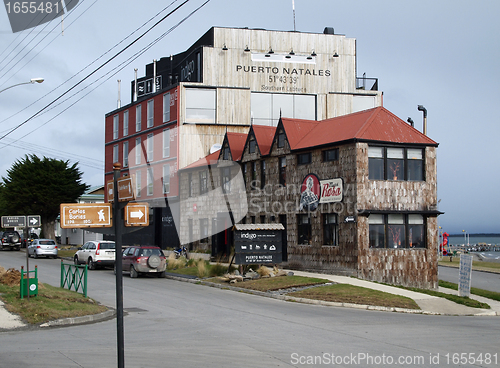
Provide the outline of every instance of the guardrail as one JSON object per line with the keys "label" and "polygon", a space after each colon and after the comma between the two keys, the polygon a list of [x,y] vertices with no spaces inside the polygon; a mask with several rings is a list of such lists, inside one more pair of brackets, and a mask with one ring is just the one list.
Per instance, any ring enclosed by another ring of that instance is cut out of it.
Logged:
{"label": "guardrail", "polygon": [[61,280],[60,287],[65,289],[65,287],[69,290],[74,289],[74,291],[78,292],[81,287],[81,293],[87,298],[87,280],[88,268],[87,264],[83,265],[65,264],[62,260],[61,262]]}

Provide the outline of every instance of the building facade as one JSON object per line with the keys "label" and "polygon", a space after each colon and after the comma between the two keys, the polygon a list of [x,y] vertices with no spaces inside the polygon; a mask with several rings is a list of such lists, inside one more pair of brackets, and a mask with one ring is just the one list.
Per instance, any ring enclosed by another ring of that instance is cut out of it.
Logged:
{"label": "building facade", "polygon": [[137,201],[150,203],[150,226],[125,236],[124,244],[137,243],[155,244],[164,248],[178,246],[180,188],[178,171],[204,157],[219,146],[227,132],[247,134],[251,126],[277,127],[280,117],[299,119],[322,120],[382,105],[382,93],[377,90],[377,79],[356,77],[356,40],[336,33],[329,27],[322,33],[285,32],[243,28],[225,28],[213,27],[183,53],[160,59],[147,65],[144,77],[135,77],[131,84],[131,102],[105,115],[105,182],[113,179],[113,163],[118,162],[122,164],[121,175],[134,177]]}
{"label": "building facade", "polygon": [[[226,161],[237,161],[240,167],[243,179],[245,196],[240,192],[230,194],[245,198],[249,208],[241,223],[282,223],[286,230],[286,266],[292,268],[350,275],[381,282],[424,288],[437,288],[437,254],[438,235],[437,220],[436,143],[382,107],[376,108],[321,121],[281,118],[276,127],[252,126],[245,139],[235,137],[229,132],[223,140],[221,150],[187,167],[180,172],[181,188],[181,233],[196,233],[201,240],[191,243],[191,247],[226,252],[227,245],[220,246],[222,237],[206,236],[205,223],[217,222],[217,212],[210,206],[195,206],[199,199],[188,192],[189,188],[198,188],[206,171],[212,185],[206,194],[224,184],[222,167]],[[231,240],[230,229],[223,236]]]}

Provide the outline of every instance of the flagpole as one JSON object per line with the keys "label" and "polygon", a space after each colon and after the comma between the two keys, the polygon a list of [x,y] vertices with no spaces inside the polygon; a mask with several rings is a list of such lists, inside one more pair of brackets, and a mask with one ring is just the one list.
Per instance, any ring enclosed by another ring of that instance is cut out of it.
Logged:
{"label": "flagpole", "polygon": [[294,28],[294,32],[296,31],[296,27],[295,12],[295,5],[294,0],[292,0],[293,16]]}

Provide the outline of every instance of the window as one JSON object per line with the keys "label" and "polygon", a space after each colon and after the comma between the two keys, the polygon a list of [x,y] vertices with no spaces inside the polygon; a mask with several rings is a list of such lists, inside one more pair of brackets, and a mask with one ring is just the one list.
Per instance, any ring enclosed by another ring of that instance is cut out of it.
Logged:
{"label": "window", "polygon": [[147,139],[146,145],[147,147],[147,162],[149,162],[153,161],[154,155],[154,135],[152,134],[148,134]]}
{"label": "window", "polygon": [[422,149],[407,149],[407,180],[414,181],[423,181],[424,179],[423,151]]}
{"label": "window", "polygon": [[249,143],[249,153],[255,153],[256,149],[256,141],[254,137],[251,137]]}
{"label": "window", "polygon": [[279,181],[280,185],[285,186],[286,186],[286,157],[280,157],[279,160]]}
{"label": "window", "polygon": [[231,174],[230,167],[226,167],[222,169],[222,188],[225,194],[226,193],[230,193],[230,192],[231,186],[230,188],[231,182],[230,183],[231,178]]}
{"label": "window", "polygon": [[208,192],[208,172],[206,169],[205,171],[201,171],[199,174],[200,184],[200,194],[203,194]]}
{"label": "window", "polygon": [[189,173],[188,178],[188,196],[191,197],[194,195],[193,190],[193,184],[192,173]]}
{"label": "window", "polygon": [[170,192],[170,165],[166,164],[167,165],[163,165],[163,193],[166,194]]}
{"label": "window", "polygon": [[139,132],[141,129],[141,118],[142,110],[141,105],[137,105],[136,108],[136,132]]}
{"label": "window", "polygon": [[251,95],[251,113],[253,124],[261,125],[276,126],[281,116],[291,118],[316,120],[316,96],[312,95],[275,94],[269,93],[253,92]]}
{"label": "window", "polygon": [[266,169],[266,165],[264,160],[262,160],[261,163],[261,188],[262,190],[265,186],[266,180],[266,176],[265,171]]}
{"label": "window", "polygon": [[147,195],[149,196],[153,195],[154,191],[154,180],[153,169],[152,167],[148,167],[147,170]]}
{"label": "window", "polygon": [[256,188],[257,172],[257,167],[256,162],[252,162],[251,164],[252,174],[251,172],[252,178],[251,176],[252,184],[251,182],[253,190],[254,189]]}
{"label": "window", "polygon": [[167,93],[163,95],[163,122],[169,122],[170,120],[170,93]]}
{"label": "window", "polygon": [[113,139],[118,139],[119,133],[119,116],[118,114],[113,116]]}
{"label": "window", "polygon": [[339,155],[338,157],[339,152],[337,147],[336,149],[327,150],[323,151],[323,161],[327,162],[331,161],[335,161],[338,160]]}
{"label": "window", "polygon": [[123,142],[123,165],[124,167],[128,167],[128,161],[129,149],[129,145],[128,141],[124,141],[126,142]]}
{"label": "window", "polygon": [[305,153],[297,155],[297,164],[299,165],[310,164],[312,160],[312,155],[309,151],[309,153]]}
{"label": "window", "polygon": [[338,235],[337,214],[323,214],[323,245],[331,245],[335,246],[338,245],[338,238],[337,233]]}
{"label": "window", "polygon": [[150,128],[154,126],[154,100],[149,100],[147,103],[147,128]]}
{"label": "window", "polygon": [[377,147],[371,146],[368,148],[369,168],[369,179],[374,180],[388,180],[401,181],[405,180],[412,181],[421,181],[425,180],[424,173],[424,150],[419,148],[406,148],[384,147]]}
{"label": "window", "polygon": [[136,141],[135,148],[135,164],[137,165],[141,164],[141,138],[136,138],[135,143]]}
{"label": "window", "polygon": [[298,222],[298,244],[301,245],[311,245],[312,243],[312,238],[311,223],[310,218],[306,215],[299,215],[297,216]]}
{"label": "window", "polygon": [[230,151],[228,146],[226,146],[228,145],[224,146],[222,153],[222,159],[225,160],[230,160]]}
{"label": "window", "polygon": [[403,214],[371,214],[369,217],[369,240],[370,248],[391,248],[395,249],[404,248],[426,248],[425,232],[424,217],[419,214],[411,214],[407,215]]}
{"label": "window", "polygon": [[208,218],[202,218],[204,219],[200,219],[200,238],[201,238],[200,242],[203,243],[208,243]]}
{"label": "window", "polygon": [[285,144],[285,134],[283,130],[281,128],[278,134],[278,138],[277,143],[278,148],[283,148]]}
{"label": "window", "polygon": [[123,114],[123,136],[127,136],[128,134],[129,116],[129,112],[127,109]]}
{"label": "window", "polygon": [[163,129],[163,158],[171,157],[170,156],[170,131],[169,129],[165,129],[164,131]]}
{"label": "window", "polygon": [[119,147],[118,145],[114,145],[113,148],[113,163],[119,162],[118,161]]}
{"label": "window", "polygon": [[216,120],[216,90],[214,89],[186,88],[186,123],[209,124],[215,124]]}
{"label": "window", "polygon": [[141,183],[141,171],[137,171],[136,174],[135,182],[136,184],[136,197],[140,197],[141,195],[142,184]]}
{"label": "window", "polygon": [[243,178],[245,186],[246,186],[247,178],[247,165],[245,162],[243,165]]}

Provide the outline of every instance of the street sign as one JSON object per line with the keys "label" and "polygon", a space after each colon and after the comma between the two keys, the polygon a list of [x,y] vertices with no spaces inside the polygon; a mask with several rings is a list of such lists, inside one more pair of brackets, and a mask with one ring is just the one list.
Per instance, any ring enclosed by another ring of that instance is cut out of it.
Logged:
{"label": "street sign", "polygon": [[[120,178],[117,180],[118,190],[118,200],[122,202],[123,201],[129,201],[135,199],[135,195],[133,187],[132,177],[126,176]],[[107,184],[108,202],[114,202],[114,181],[108,181]]]}
{"label": "street sign", "polygon": [[149,203],[130,203],[125,206],[125,226],[149,226]]}
{"label": "street sign", "polygon": [[60,204],[60,211],[61,220],[60,224],[61,228],[77,228],[96,227],[100,228],[105,227],[112,227],[112,221],[111,217],[112,211],[112,205],[109,203],[73,203],[69,204]]}
{"label": "street sign", "polygon": [[26,225],[26,217],[24,216],[2,216],[1,219],[1,225],[3,228],[20,227],[25,227]]}
{"label": "street sign", "polygon": [[41,216],[39,215],[28,215],[27,218],[27,223],[29,227],[40,227],[41,225]]}

